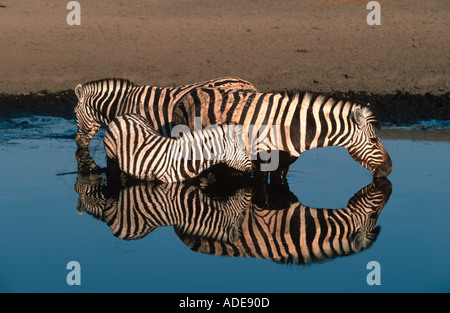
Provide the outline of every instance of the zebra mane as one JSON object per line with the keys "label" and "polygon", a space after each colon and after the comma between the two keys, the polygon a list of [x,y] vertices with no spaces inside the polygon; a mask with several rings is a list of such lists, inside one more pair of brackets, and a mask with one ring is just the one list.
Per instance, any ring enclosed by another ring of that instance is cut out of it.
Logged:
{"label": "zebra mane", "polygon": [[106,82],[119,82],[128,86],[132,87],[136,87],[140,86],[133,82],[128,79],[120,78],[104,78],[106,79],[102,79],[90,81],[84,84],[83,83],[83,87],[90,85],[93,85]]}
{"label": "zebra mane", "polygon": [[297,96],[300,100],[307,93],[311,94],[311,98],[314,99],[320,96],[324,97],[324,103],[328,101],[329,98],[336,100],[336,102],[342,101],[346,102],[350,102],[354,105],[358,105],[362,109],[366,108],[370,112],[370,116],[366,117],[374,124],[372,125],[378,129],[381,129],[381,124],[378,116],[375,110],[370,104],[354,98],[349,97],[341,93],[335,94],[326,93],[322,93],[292,89],[293,90],[286,90],[279,92],[274,92],[280,94],[284,97],[286,97],[290,100],[294,100]]}

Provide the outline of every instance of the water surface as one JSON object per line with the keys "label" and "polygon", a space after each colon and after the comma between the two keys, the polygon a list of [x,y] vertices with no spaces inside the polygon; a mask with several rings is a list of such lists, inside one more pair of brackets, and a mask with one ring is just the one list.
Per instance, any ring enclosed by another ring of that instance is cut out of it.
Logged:
{"label": "water surface", "polygon": [[[175,226],[155,227],[150,233],[137,240],[125,240],[116,234],[107,222],[77,208],[80,196],[75,187],[77,180],[77,168],[74,137],[76,130],[76,121],[53,117],[31,116],[26,118],[4,119],[0,124],[0,216],[1,224],[0,291],[5,292],[446,292],[450,291],[449,247],[450,195],[450,131],[439,127],[391,128],[382,132],[381,138],[393,161],[393,172],[388,178],[392,186],[392,193],[375,223],[382,229],[371,246],[357,253],[305,264],[283,264],[270,259],[246,256],[234,257],[195,252],[180,237]],[[290,190],[302,205],[313,208],[339,209],[345,207],[353,196],[372,182],[372,175],[353,160],[343,148],[322,148],[306,152],[291,167],[288,177]],[[69,286],[66,280],[69,271],[66,267],[69,261],[77,261],[81,266],[81,286]],[[100,133],[91,142],[91,155],[100,167],[106,164]],[[381,265],[381,285],[368,285],[366,278],[370,271],[366,267],[371,260]]]}

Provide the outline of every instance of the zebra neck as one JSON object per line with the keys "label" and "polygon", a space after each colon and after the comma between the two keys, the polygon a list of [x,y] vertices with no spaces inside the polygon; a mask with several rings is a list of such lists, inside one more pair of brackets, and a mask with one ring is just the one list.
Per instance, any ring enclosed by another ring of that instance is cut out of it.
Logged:
{"label": "zebra neck", "polygon": [[322,95],[317,95],[310,93],[305,93],[298,105],[299,109],[291,125],[291,136],[299,141],[295,151],[300,154],[308,150],[321,147],[336,146],[348,147],[351,139],[351,122],[350,115],[353,106],[351,102],[336,99]]}
{"label": "zebra neck", "polygon": [[124,106],[123,104],[130,95],[131,89],[134,88],[127,85],[120,85],[120,82],[111,81],[109,84],[109,88],[105,88],[104,90],[111,90],[105,94],[101,91],[104,89],[100,89],[98,94],[95,96],[96,100],[91,102],[95,105],[93,105],[93,110],[95,110],[99,118],[102,123],[108,123],[112,120],[117,116],[122,115],[128,113],[136,113],[136,107]]}

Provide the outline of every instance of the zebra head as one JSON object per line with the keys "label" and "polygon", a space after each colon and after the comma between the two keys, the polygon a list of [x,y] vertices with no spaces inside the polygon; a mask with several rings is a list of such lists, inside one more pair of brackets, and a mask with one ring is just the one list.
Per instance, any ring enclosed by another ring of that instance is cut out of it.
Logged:
{"label": "zebra head", "polygon": [[76,138],[76,143],[79,148],[88,148],[90,141],[100,129],[102,124],[107,124],[118,115],[118,111],[121,107],[124,96],[128,92],[130,88],[138,86],[127,79],[117,78],[103,79],[86,83],[82,85],[80,84],[75,87],[75,93],[78,99],[78,102],[74,110],[77,120],[78,132]]}
{"label": "zebra head", "polygon": [[369,185],[362,189],[354,196],[349,200],[348,207],[352,213],[355,227],[355,231],[352,235],[351,247],[354,252],[358,252],[369,248],[376,239],[380,231],[380,226],[376,226],[378,218],[382,210],[389,199],[392,191],[392,185],[388,179],[384,178],[374,178],[373,182]]}
{"label": "zebra head", "polygon": [[380,124],[378,118],[372,110],[369,105],[365,105],[355,104],[350,114],[353,131],[351,142],[348,148],[350,155],[359,163],[364,167],[371,171],[375,177],[386,177],[392,172],[392,163],[389,155],[383,146],[375,130],[380,128]]}
{"label": "zebra head", "polygon": [[78,100],[78,102],[74,110],[75,115],[76,115],[78,131],[76,137],[76,143],[79,148],[88,148],[90,140],[93,138],[100,128],[100,123],[96,121],[93,108],[89,107],[89,101],[87,101],[88,96],[86,95],[86,91],[85,87],[87,84],[84,85],[78,84],[74,90]]}
{"label": "zebra head", "polygon": [[240,171],[249,173],[253,170],[253,166],[249,154],[246,149],[246,146],[244,140],[244,133],[242,125],[238,125],[234,123],[228,124],[221,124],[224,131],[225,150],[224,153],[225,162],[227,165]]}

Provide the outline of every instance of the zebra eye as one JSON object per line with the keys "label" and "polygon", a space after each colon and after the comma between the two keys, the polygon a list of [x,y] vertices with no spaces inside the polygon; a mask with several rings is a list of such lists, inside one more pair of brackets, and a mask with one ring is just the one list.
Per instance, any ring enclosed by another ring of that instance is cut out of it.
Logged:
{"label": "zebra eye", "polygon": [[375,137],[371,137],[369,138],[371,143],[373,144],[377,144],[378,143],[378,139]]}

